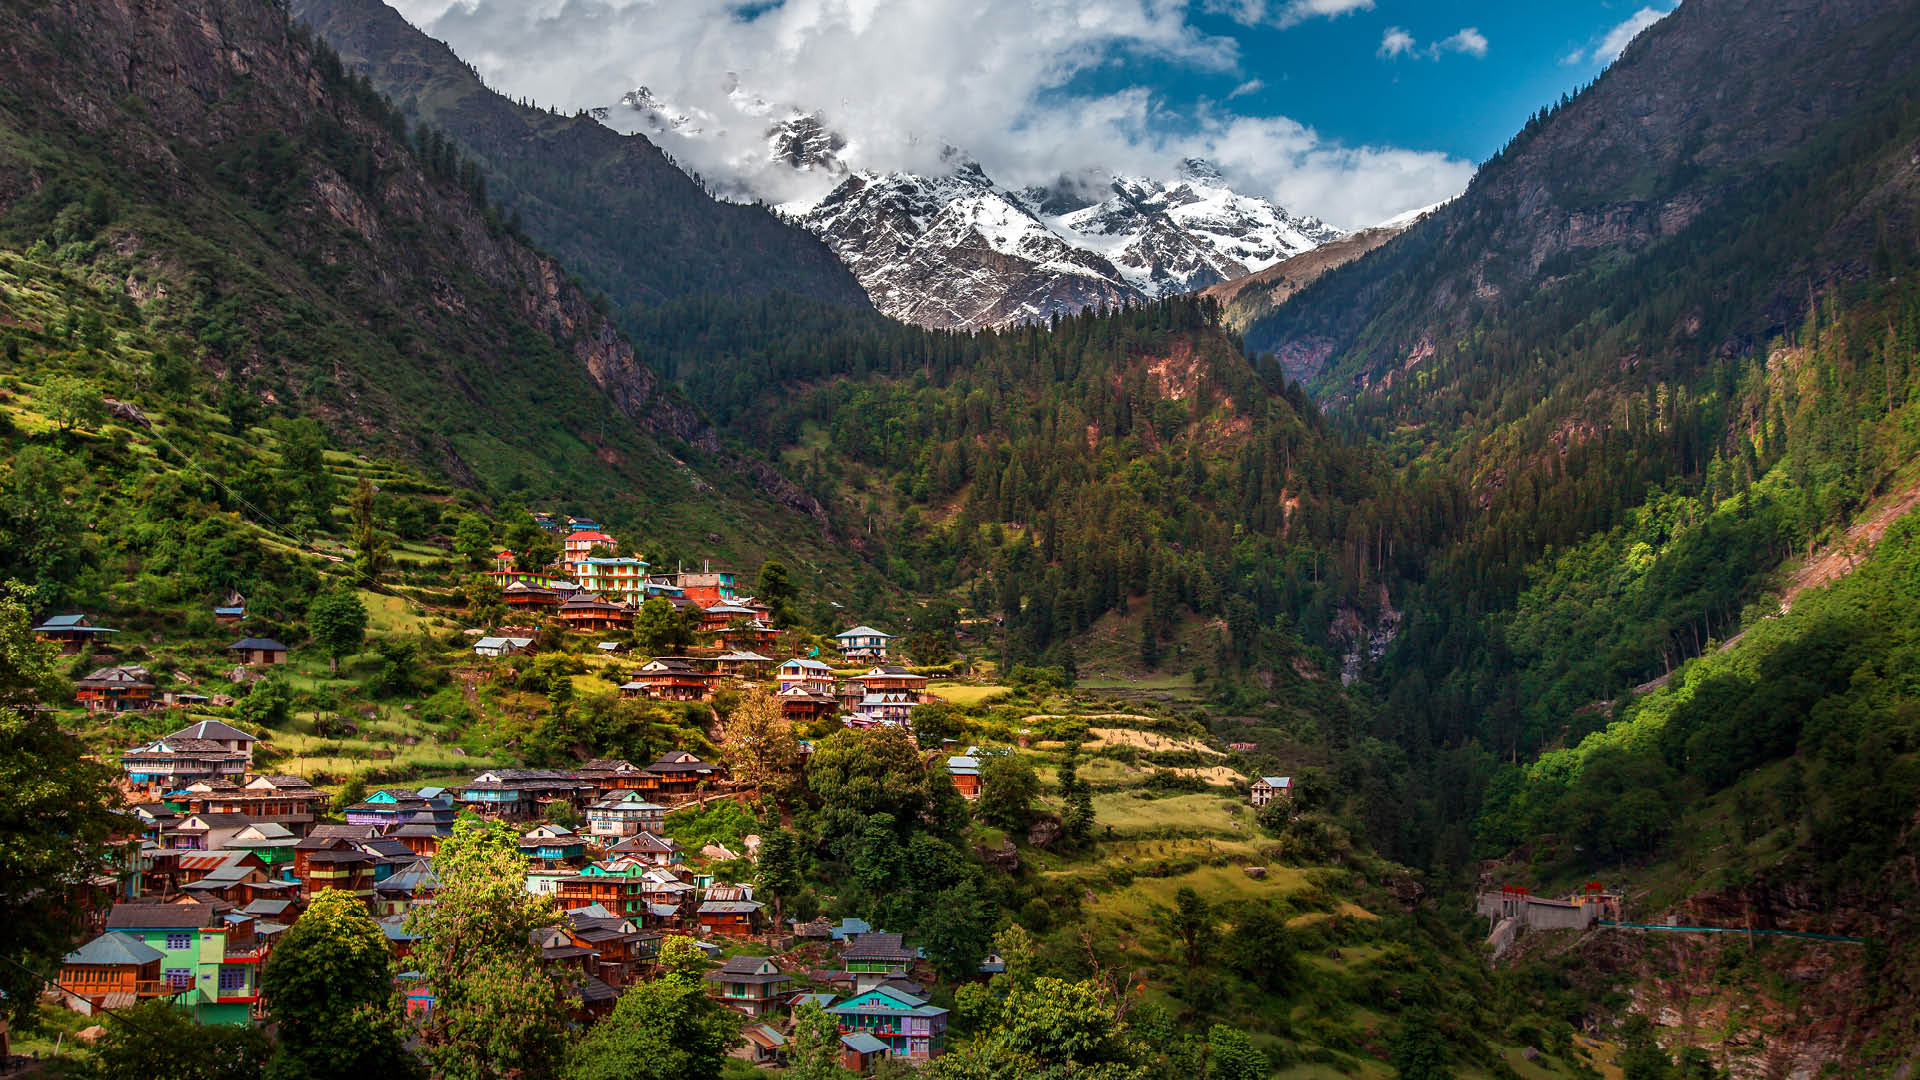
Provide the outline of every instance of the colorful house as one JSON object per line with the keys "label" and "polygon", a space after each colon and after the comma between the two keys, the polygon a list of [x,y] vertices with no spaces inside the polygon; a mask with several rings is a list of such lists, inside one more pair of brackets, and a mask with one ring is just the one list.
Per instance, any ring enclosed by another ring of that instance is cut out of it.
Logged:
{"label": "colorful house", "polygon": [[589,556],[578,561],[570,570],[580,587],[607,597],[636,605],[641,603],[650,595],[647,580],[648,562],[636,557],[612,556]]}
{"label": "colorful house", "polygon": [[890,641],[894,639],[894,635],[862,624],[834,636],[844,658],[850,661],[858,660],[883,661],[887,659]]}
{"label": "colorful house", "polygon": [[834,678],[832,670],[825,664],[817,660],[796,657],[783,662],[777,670],[777,677],[781,690],[800,689],[815,694],[830,696],[834,693]]}
{"label": "colorful house", "polygon": [[729,570],[713,570],[709,564],[703,564],[703,569],[696,572],[678,571],[672,574],[656,575],[652,580],[656,583],[672,587],[681,597],[704,608],[738,599],[735,573]]}
{"label": "colorful house", "polygon": [[705,899],[698,908],[696,914],[703,931],[727,936],[740,937],[750,936],[758,929],[761,911],[765,905],[752,899],[750,889],[737,885],[716,885],[709,888]]}
{"label": "colorful house", "polygon": [[686,751],[669,751],[646,768],[659,779],[657,790],[666,795],[690,794],[696,791],[704,784],[724,778],[724,770],[719,766],[706,763]]}
{"label": "colorful house", "polygon": [[154,705],[155,683],[149,670],[140,665],[119,665],[95,669],[76,683],[76,699],[91,713],[113,713],[146,709]]}
{"label": "colorful house", "polygon": [[811,691],[799,685],[781,689],[775,696],[780,705],[783,717],[793,724],[808,724],[819,719],[828,718],[838,714],[841,706],[839,700],[830,694],[824,694]]}
{"label": "colorful house", "polygon": [[254,745],[260,741],[257,737],[219,720],[202,720],[171,733],[167,738],[195,739],[212,741],[231,751],[244,754],[250,764]]}
{"label": "colorful house", "polygon": [[610,601],[590,592],[581,592],[561,603],[558,609],[559,617],[569,631],[595,633],[627,628],[633,624],[634,610],[631,606]]}
{"label": "colorful house", "polygon": [[617,548],[617,542],[612,536],[592,528],[574,531],[562,539],[562,568],[570,575],[578,579],[581,575],[581,568],[589,559],[595,557],[596,549],[604,549],[607,556],[611,556]]}
{"label": "colorful house", "polygon": [[162,978],[163,953],[132,934],[109,931],[64,957],[59,982],[64,1004],[77,1013],[90,1016],[95,1010],[124,1008],[150,998],[168,996],[175,992]]}
{"label": "colorful house", "polygon": [[258,999],[258,970],[266,950],[254,937],[252,918],[236,915],[224,919],[220,913],[225,905],[198,903],[117,904],[108,915],[107,930],[132,936],[162,955],[160,977],[165,989],[201,1023],[242,1024],[251,1022],[253,1006]]}
{"label": "colorful house", "polygon": [[947,1011],[894,986],[877,986],[825,1010],[838,1019],[844,1036],[867,1035],[881,1042],[890,1056],[921,1061],[940,1056],[945,1051]]}
{"label": "colorful house", "polygon": [[601,862],[590,863],[574,875],[559,881],[556,896],[562,908],[573,909],[596,905],[619,917],[644,919],[648,902],[646,895],[646,864],[631,860],[614,859]]}
{"label": "colorful house", "polygon": [[551,823],[544,823],[522,835],[519,845],[520,852],[538,865],[550,868],[560,864],[576,862],[585,857],[586,839],[567,827]]}
{"label": "colorful house", "polygon": [[784,1007],[783,988],[792,981],[772,960],[764,957],[737,956],[728,960],[720,969],[706,973],[704,979],[710,984],[709,993],[717,1000],[748,1017],[759,1018],[777,1014]]}
{"label": "colorful house", "polygon": [[609,849],[609,855],[629,859],[648,866],[669,867],[680,864],[683,860],[683,852],[678,842],[668,837],[642,832],[620,841]]}
{"label": "colorful house", "polygon": [[667,808],[650,801],[638,791],[627,790],[612,794],[589,805],[585,811],[589,835],[595,837],[626,838],[643,832],[657,834],[661,833]]}
{"label": "colorful house", "polygon": [[130,749],[121,755],[121,765],[130,783],[136,786],[152,786],[164,791],[174,791],[194,781],[218,778],[230,780],[246,775],[248,755],[227,749],[216,741],[204,739],[186,739],[169,736]]}

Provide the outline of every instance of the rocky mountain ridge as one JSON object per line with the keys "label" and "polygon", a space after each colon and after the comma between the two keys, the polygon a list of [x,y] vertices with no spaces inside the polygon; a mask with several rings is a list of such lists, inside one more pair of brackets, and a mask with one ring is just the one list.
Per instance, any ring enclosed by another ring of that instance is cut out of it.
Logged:
{"label": "rocky mountain ridge", "polygon": [[857,150],[817,112],[771,104],[734,84],[727,88],[732,117],[669,102],[647,86],[628,91],[617,106],[594,114],[618,130],[637,130],[667,146],[707,150],[734,124],[754,125],[759,136],[748,151],[724,162],[724,175],[702,177],[731,198],[759,197],[777,191],[801,194],[781,201],[781,211],[825,241],[856,275],[879,311],[932,328],[969,329],[1041,320],[1091,307],[1165,297],[1244,277],[1345,235],[1341,229],[1234,190],[1211,162],[1184,160],[1168,181],[1088,169],[1047,184],[1013,188],[998,182],[962,151],[948,148],[937,172],[884,171],[854,168]]}

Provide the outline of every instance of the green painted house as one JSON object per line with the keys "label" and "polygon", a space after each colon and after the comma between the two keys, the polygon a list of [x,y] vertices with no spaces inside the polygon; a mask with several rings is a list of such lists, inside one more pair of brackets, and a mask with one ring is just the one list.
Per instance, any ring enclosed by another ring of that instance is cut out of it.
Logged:
{"label": "green painted house", "polygon": [[173,1000],[204,1024],[249,1024],[259,995],[259,969],[265,950],[253,936],[253,918],[222,911],[227,905],[192,903],[135,903],[116,905],[109,914],[106,930],[133,937],[161,954],[160,977],[166,988],[175,992]]}

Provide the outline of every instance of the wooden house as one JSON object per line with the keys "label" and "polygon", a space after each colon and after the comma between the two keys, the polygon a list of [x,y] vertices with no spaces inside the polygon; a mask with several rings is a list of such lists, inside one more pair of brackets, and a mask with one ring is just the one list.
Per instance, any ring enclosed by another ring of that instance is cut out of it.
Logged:
{"label": "wooden house", "polygon": [[609,859],[587,864],[577,874],[559,880],[555,895],[561,907],[568,910],[596,905],[617,916],[644,920],[647,913],[645,863],[626,859]]}
{"label": "wooden house", "polygon": [[591,593],[580,593],[560,604],[558,611],[561,620],[569,632],[600,633],[632,627],[635,608],[625,604],[613,602]]}
{"label": "wooden house", "polygon": [[655,700],[678,701],[704,701],[710,696],[714,675],[698,670],[687,660],[679,658],[655,658],[634,673],[630,681],[619,688],[624,696],[649,698]]}
{"label": "wooden house", "polygon": [[842,956],[844,968],[859,991],[864,992],[892,978],[904,977],[916,959],[915,950],[905,945],[901,934],[894,933],[871,932],[861,934]]}
{"label": "wooden house", "polygon": [[750,898],[750,892],[741,886],[716,886],[709,888],[706,898],[696,910],[699,925],[704,932],[733,937],[749,937],[759,929],[763,904]]}
{"label": "wooden house", "polygon": [[559,593],[551,587],[550,582],[536,584],[521,578],[516,578],[505,585],[502,592],[502,599],[507,607],[538,612],[550,612],[558,609],[561,603]]}
{"label": "wooden house", "polygon": [[566,911],[566,920],[561,927],[575,944],[593,950],[596,962],[595,976],[615,988],[632,984],[657,958],[661,940],[659,934],[643,930],[634,920],[614,915],[596,905]]}
{"label": "wooden house", "polygon": [[171,733],[167,738],[209,740],[231,751],[244,754],[250,764],[254,745],[260,741],[258,737],[218,720],[202,720]]}
{"label": "wooden house", "polygon": [[215,740],[181,738],[169,736],[133,748],[121,754],[121,766],[133,786],[150,786],[163,791],[172,791],[196,780],[215,778],[231,779],[244,776],[248,765],[248,755],[228,749]]}
{"label": "wooden house", "polygon": [[91,713],[113,713],[151,708],[155,701],[155,683],[149,669],[138,665],[118,665],[94,669],[76,683],[76,699]]}
{"label": "wooden house", "polygon": [[638,832],[613,845],[607,852],[611,856],[626,858],[644,865],[660,867],[670,867],[680,864],[685,856],[678,842],[671,838],[647,832]]}
{"label": "wooden house", "polygon": [[927,677],[913,673],[906,668],[896,665],[877,665],[859,675],[851,677],[848,682],[860,688],[862,694],[875,694],[884,693],[903,694],[913,697],[917,703],[927,700]]}
{"label": "wooden house", "polygon": [[777,1015],[785,1008],[784,989],[792,980],[769,958],[752,956],[737,956],[730,959],[719,969],[705,973],[704,980],[709,983],[709,994],[726,1006],[754,1019]]}
{"label": "wooden house", "polygon": [[154,997],[169,996],[176,991],[162,977],[163,952],[148,945],[137,935],[108,931],[65,956],[58,982],[64,1004],[83,1015],[91,1015],[95,1010],[125,1008]]}
{"label": "wooden house", "polygon": [[876,986],[825,1010],[838,1019],[844,1034],[870,1036],[885,1044],[887,1055],[912,1061],[926,1061],[941,1055],[945,1051],[947,1010],[930,1004],[926,1000],[892,986]]}
{"label": "wooden house", "polygon": [[820,719],[829,718],[838,714],[842,706],[838,698],[806,689],[803,685],[796,684],[779,690],[775,696],[780,705],[783,717],[793,724],[808,724]]}
{"label": "wooden house", "polygon": [[74,654],[89,646],[96,646],[106,643],[119,630],[93,625],[88,616],[81,614],[65,614],[51,617],[31,630],[39,640],[57,643],[63,654]]}
{"label": "wooden house", "polygon": [[621,791],[651,791],[657,788],[657,778],[643,768],[623,759],[593,759],[574,771],[575,779],[590,785],[602,797]]}
{"label": "wooden house", "polygon": [[861,1075],[870,1074],[877,1063],[888,1055],[888,1044],[875,1036],[862,1032],[852,1032],[841,1036],[841,1049],[840,1063],[843,1068]]}
{"label": "wooden house", "polygon": [[740,1031],[741,1043],[729,1052],[729,1056],[743,1060],[757,1067],[772,1068],[785,1064],[787,1048],[787,1037],[776,1028],[766,1023],[750,1023],[743,1026]]}
{"label": "wooden house", "polygon": [[648,766],[647,770],[658,778],[658,791],[664,795],[684,795],[694,793],[703,785],[723,779],[725,774],[720,766],[706,763],[686,751],[669,751]]}
{"label": "wooden house", "polygon": [[1264,806],[1278,798],[1290,796],[1291,782],[1290,777],[1268,777],[1264,776],[1256,779],[1250,787],[1250,801],[1253,806],[1259,807]]}
{"label": "wooden house", "polygon": [[716,670],[719,674],[748,679],[764,679],[775,664],[772,658],[747,649],[735,649],[723,653],[714,659]]}
{"label": "wooden house", "polygon": [[893,635],[863,624],[837,634],[835,638],[843,657],[849,661],[884,661],[888,658],[890,642],[894,639]]}
{"label": "wooden house", "polygon": [[977,758],[965,755],[955,755],[948,758],[946,763],[949,774],[956,790],[969,802],[979,799],[981,788],[981,781],[980,763]]}
{"label": "wooden house", "polygon": [[569,772],[540,769],[494,769],[480,774],[460,787],[456,803],[480,813],[509,820],[525,820],[539,817],[546,804],[556,801],[576,803],[592,790],[591,786],[575,779]]}
{"label": "wooden house", "polygon": [[614,793],[588,805],[585,812],[590,837],[618,840],[644,832],[658,835],[662,833],[667,807],[652,802],[638,791],[628,790]]}
{"label": "wooden house", "polygon": [[247,666],[270,666],[286,664],[289,650],[287,646],[271,638],[244,637],[226,647],[225,652],[239,664]]}

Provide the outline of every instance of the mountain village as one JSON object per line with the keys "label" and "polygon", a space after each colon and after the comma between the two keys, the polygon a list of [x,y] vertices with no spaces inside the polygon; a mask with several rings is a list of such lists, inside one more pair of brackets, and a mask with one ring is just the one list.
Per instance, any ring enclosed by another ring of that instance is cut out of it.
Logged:
{"label": "mountain village", "polygon": [[[555,897],[565,920],[536,934],[542,957],[568,980],[575,1019],[584,1024],[608,1014],[624,989],[649,977],[664,937],[686,936],[719,965],[706,975],[711,994],[747,1018],[735,1056],[766,1066],[782,1062],[793,1008],[811,1002],[838,1020],[845,1068],[866,1072],[880,1059],[926,1060],[943,1053],[947,1010],[928,1003],[924,955],[899,935],[854,919],[778,920],[748,882],[761,838],[747,834],[741,852],[714,843],[689,852],[664,832],[667,815],[721,801],[750,804],[757,792],[722,765],[676,749],[645,763],[597,758],[567,769],[491,768],[453,785],[381,786],[345,806],[304,777],[255,769],[257,736],[219,719],[204,718],[125,750],[118,758],[126,797],[124,855],[76,897],[92,936],[66,957],[53,997],[84,1015],[166,997],[208,1024],[245,1024],[269,1018],[260,993],[260,965],[314,896],[333,889],[351,894],[377,920],[402,968],[412,942],[407,913],[434,900],[434,855],[462,813],[503,821],[520,830],[528,893]],[[769,605],[741,592],[734,573],[710,568],[655,574],[641,558],[615,555],[617,541],[592,521],[539,514],[536,523],[562,539],[554,565],[520,567],[514,552],[500,551],[486,576],[500,592],[510,622],[472,635],[476,660],[497,666],[524,663],[547,639],[557,648],[620,656],[627,647],[599,637],[630,628],[643,603],[662,600],[697,630],[683,655],[634,658],[620,697],[683,703],[709,702],[720,689],[770,694],[784,719],[800,727],[911,728],[915,708],[938,702],[925,676],[892,662],[894,634],[861,624],[837,634],[831,654],[787,655]],[[95,669],[76,683],[76,703],[94,714],[194,711],[232,698],[166,688],[142,665],[118,664]],[[78,614],[60,614],[34,626],[35,635],[68,653],[107,648],[118,631]],[[964,799],[980,796],[978,747],[922,746],[927,768],[945,771]],[[238,682],[287,664],[290,648],[271,638],[241,637],[226,649]],[[402,974],[408,1015],[433,1009],[434,988]],[[222,625],[246,619],[245,598],[231,595],[212,611]]]}

